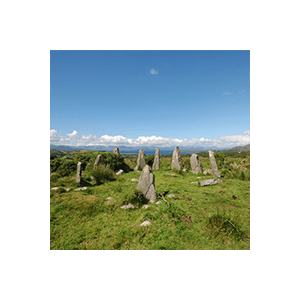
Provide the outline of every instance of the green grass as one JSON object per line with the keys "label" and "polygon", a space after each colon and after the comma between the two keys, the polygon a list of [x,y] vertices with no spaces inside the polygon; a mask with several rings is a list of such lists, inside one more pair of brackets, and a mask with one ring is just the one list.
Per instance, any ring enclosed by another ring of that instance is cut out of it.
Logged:
{"label": "green grass", "polygon": [[[136,193],[137,182],[131,182],[132,178],[139,179],[141,172],[129,172],[116,177],[116,181],[108,182],[97,186],[95,181],[91,181],[91,185],[86,191],[75,191],[75,177],[54,178],[50,183],[50,187],[58,186],[65,188],[71,187],[70,192],[50,191],[50,249],[119,249],[123,250],[136,249],[159,249],[163,250],[180,249],[250,249],[250,181],[227,177],[222,178],[223,184],[202,187],[188,182],[214,178],[210,175],[194,174],[190,171],[182,174],[174,173],[171,169],[171,157],[161,158],[161,170],[154,170],[156,190],[158,194],[162,194],[167,202],[160,198],[162,204],[148,203],[150,208],[143,210],[139,197]],[[124,210],[119,207],[128,203],[130,199],[137,202],[133,204],[137,208]],[[203,170],[210,168],[209,158],[198,157],[202,162]],[[146,227],[140,227],[140,224],[147,220],[151,221],[151,225]],[[135,167],[136,161],[131,158],[126,163]],[[166,197],[169,194],[175,194],[173,198]],[[114,199],[106,200],[109,196]],[[202,179],[197,179],[198,175]]]}

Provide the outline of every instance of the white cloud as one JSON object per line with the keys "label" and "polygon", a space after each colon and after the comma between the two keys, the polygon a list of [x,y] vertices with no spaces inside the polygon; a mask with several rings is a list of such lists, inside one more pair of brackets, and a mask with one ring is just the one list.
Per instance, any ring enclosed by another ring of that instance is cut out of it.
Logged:
{"label": "white cloud", "polygon": [[158,74],[158,71],[157,71],[153,69],[149,72],[154,75]]}
{"label": "white cloud", "polygon": [[178,139],[153,136],[141,136],[136,139],[130,139],[120,135],[115,136],[103,135],[98,138],[89,134],[84,134],[80,137],[75,129],[71,134],[66,134],[68,137],[58,135],[56,130],[50,130],[50,143],[56,145],[81,146],[116,146],[139,147],[173,147],[178,146],[187,147],[224,148],[228,148],[248,144],[250,143],[250,130],[244,132],[244,135],[225,136],[218,139],[207,139],[203,137],[199,139],[193,139],[189,140],[185,139]]}
{"label": "white cloud", "polygon": [[223,96],[224,95],[230,95],[230,93],[228,92],[224,92]]}
{"label": "white cloud", "polygon": [[78,133],[75,129],[72,133],[68,134],[67,135],[71,138],[76,138],[78,135]]}

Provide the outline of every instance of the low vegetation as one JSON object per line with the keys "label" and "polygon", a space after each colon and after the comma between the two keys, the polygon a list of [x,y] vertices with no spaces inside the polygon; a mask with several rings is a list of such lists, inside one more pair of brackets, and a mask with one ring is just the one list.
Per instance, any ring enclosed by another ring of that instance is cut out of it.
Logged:
{"label": "low vegetation", "polygon": [[[146,203],[142,193],[136,189],[138,182],[131,182],[133,178],[139,179],[140,172],[134,172],[137,156],[116,155],[108,152],[87,151],[76,153],[68,153],[62,157],[50,158],[51,173],[50,180],[50,188],[59,187],[58,191],[50,189],[50,249],[151,249],[155,250],[188,249],[250,249],[250,153],[215,153],[223,184],[202,187],[191,182],[213,178],[212,174],[192,174],[189,162],[190,155],[182,155],[183,166],[190,172],[175,172],[171,170],[172,155],[161,155],[160,164],[160,170],[154,170],[156,190],[159,196],[160,204],[148,203],[149,209],[142,208]],[[79,186],[75,183],[76,167],[78,161],[82,162],[83,169],[82,176],[89,181],[88,189],[81,191],[74,191]],[[99,167],[95,171],[93,165],[98,154],[103,155],[108,165]],[[203,170],[211,168],[207,153],[200,154],[198,158],[202,161]],[[131,203],[136,208],[124,210],[119,207]],[[144,157],[150,166],[154,157],[148,155]],[[141,223],[147,220],[151,222],[151,226],[141,227]],[[116,176],[114,172],[122,168],[126,173]],[[176,195],[169,199],[170,194]]]}

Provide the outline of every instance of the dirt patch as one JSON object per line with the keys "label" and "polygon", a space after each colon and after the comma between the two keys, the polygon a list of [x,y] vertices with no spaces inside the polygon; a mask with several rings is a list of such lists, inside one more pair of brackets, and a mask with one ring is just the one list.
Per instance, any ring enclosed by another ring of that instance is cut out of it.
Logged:
{"label": "dirt patch", "polygon": [[176,191],[172,193],[176,194],[180,194],[180,192]]}
{"label": "dirt patch", "polygon": [[192,223],[191,217],[187,215],[186,215],[179,221],[187,223]]}

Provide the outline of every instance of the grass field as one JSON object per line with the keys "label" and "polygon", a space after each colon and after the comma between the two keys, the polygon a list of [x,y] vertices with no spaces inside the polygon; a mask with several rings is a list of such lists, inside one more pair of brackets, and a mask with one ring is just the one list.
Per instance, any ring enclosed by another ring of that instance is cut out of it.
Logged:
{"label": "grass field", "polygon": [[[122,210],[121,206],[128,203],[130,196],[137,187],[137,182],[131,182],[133,178],[139,179],[140,173],[132,171],[115,177],[115,181],[107,182],[97,186],[94,180],[90,182],[91,186],[83,191],[76,191],[75,176],[56,178],[50,182],[50,187],[62,187],[56,191],[50,190],[50,249],[96,249],[147,250],[163,249],[167,250],[176,249],[217,249],[250,249],[250,181],[223,177],[223,184],[202,187],[191,182],[213,178],[212,175],[194,174],[190,171],[182,174],[174,173],[170,168],[170,157],[161,158],[161,169],[153,171],[157,193],[164,196],[157,199],[161,201],[161,204],[149,203],[150,208],[144,210],[141,205],[135,205],[135,209]],[[200,158],[204,170],[210,168],[209,157]],[[136,159],[125,159],[126,163],[132,168],[136,165]],[[151,226],[143,227],[139,226],[146,220],[151,222]],[[236,158],[235,162],[240,165],[246,162]],[[166,197],[170,194],[175,194],[173,198]],[[114,199],[107,200],[108,196]],[[64,192],[69,187],[70,191]],[[198,175],[202,179],[197,179]]]}

